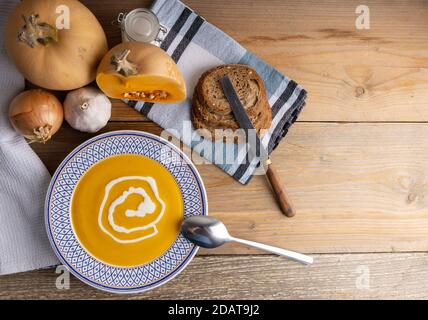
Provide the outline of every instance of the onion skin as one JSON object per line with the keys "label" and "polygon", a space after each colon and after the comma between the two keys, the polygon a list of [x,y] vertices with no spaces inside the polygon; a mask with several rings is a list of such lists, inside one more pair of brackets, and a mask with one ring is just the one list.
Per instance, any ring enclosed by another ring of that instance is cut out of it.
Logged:
{"label": "onion skin", "polygon": [[31,90],[25,91],[15,97],[12,101],[9,108],[9,118],[12,125],[17,132],[32,142],[41,142],[46,143],[58,131],[62,124],[64,116],[63,107],[59,100],[52,94],[40,89],[35,89]]}

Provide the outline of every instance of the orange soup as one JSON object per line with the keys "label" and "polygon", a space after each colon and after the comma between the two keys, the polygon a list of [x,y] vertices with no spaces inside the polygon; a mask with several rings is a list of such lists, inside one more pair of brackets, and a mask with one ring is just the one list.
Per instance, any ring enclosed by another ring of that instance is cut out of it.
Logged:
{"label": "orange soup", "polygon": [[71,219],[72,227],[81,245],[94,257],[110,265],[122,267],[132,267],[147,263],[161,256],[173,243],[177,238],[184,213],[183,202],[179,187],[174,178],[167,169],[157,162],[149,158],[138,155],[120,155],[107,158],[94,165],[82,176],[73,193],[71,207]]}

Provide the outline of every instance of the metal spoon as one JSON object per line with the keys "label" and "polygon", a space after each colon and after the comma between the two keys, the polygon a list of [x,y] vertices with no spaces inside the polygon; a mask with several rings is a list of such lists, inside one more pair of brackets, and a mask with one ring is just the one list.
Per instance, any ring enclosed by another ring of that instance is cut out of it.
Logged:
{"label": "metal spoon", "polygon": [[308,265],[313,263],[313,258],[306,255],[272,246],[251,241],[235,238],[230,235],[225,225],[220,221],[212,217],[204,216],[193,216],[184,220],[181,227],[181,231],[184,237],[199,246],[207,248],[216,248],[228,242],[235,242],[243,244],[267,251],[278,255],[287,257],[292,260]]}

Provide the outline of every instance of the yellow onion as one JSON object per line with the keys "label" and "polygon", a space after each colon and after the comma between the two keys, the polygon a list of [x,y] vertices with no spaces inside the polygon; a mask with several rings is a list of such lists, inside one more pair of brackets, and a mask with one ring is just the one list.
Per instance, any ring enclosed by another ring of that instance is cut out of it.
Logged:
{"label": "yellow onion", "polygon": [[46,142],[60,129],[64,116],[63,107],[59,100],[52,94],[40,89],[33,89],[21,93],[12,100],[9,110],[9,117],[12,125],[17,132],[32,142]]}

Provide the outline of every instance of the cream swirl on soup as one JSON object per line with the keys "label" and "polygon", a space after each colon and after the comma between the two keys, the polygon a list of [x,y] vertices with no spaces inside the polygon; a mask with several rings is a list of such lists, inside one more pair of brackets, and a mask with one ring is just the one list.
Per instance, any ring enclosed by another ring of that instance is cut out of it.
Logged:
{"label": "cream swirl on soup", "polygon": [[[151,177],[131,176],[126,176],[115,179],[111,181],[106,185],[103,201],[100,207],[98,219],[98,224],[102,231],[110,236],[115,241],[121,243],[132,243],[141,241],[157,234],[156,224],[162,217],[165,210],[165,204],[160,197],[155,179]],[[136,194],[142,197],[142,200],[139,204],[136,210],[132,209],[126,209],[125,216],[129,218],[135,217],[139,218],[143,218],[147,215],[155,214],[157,205],[143,187],[130,187],[114,200],[110,204],[107,211],[108,215],[108,222],[111,228],[118,233],[130,234],[143,230],[152,230],[148,234],[136,236],[134,239],[122,239],[117,235],[115,235],[107,229],[103,220],[103,214],[105,214],[106,204],[109,198],[111,189],[120,183],[126,181],[131,181],[133,180],[139,181],[138,180],[147,182],[158,203],[161,208],[149,222],[135,227],[128,227],[116,224],[115,217],[116,208],[125,202],[130,195]]]}

